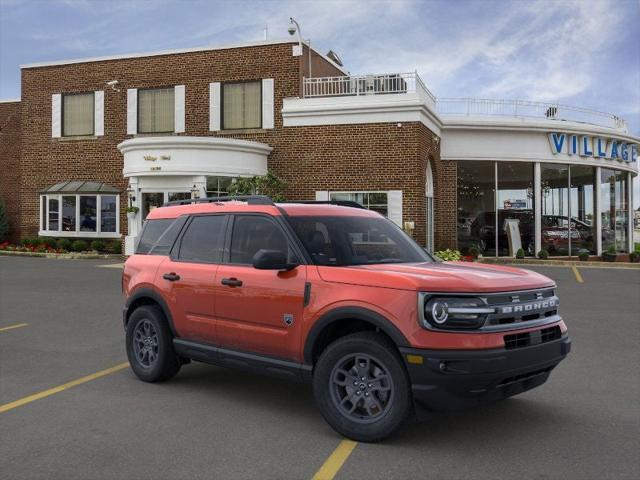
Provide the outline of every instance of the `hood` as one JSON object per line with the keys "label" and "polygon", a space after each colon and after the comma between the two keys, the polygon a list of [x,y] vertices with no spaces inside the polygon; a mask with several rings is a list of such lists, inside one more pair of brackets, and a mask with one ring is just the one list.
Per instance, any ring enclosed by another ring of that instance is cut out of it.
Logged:
{"label": "hood", "polygon": [[467,293],[480,292],[488,293],[492,292],[513,291],[549,287],[555,284],[551,279],[533,271],[501,265],[494,265],[463,262],[440,262],[438,263],[388,264],[368,265],[348,267],[317,267],[321,277],[324,281],[368,286],[422,291]]}

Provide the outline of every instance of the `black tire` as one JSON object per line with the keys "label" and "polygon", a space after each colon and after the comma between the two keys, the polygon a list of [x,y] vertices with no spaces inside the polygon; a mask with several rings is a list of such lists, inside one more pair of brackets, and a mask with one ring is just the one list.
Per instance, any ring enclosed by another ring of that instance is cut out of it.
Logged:
{"label": "black tire", "polygon": [[[334,430],[348,438],[358,441],[371,442],[382,440],[398,429],[409,416],[412,410],[412,400],[409,379],[395,345],[382,335],[374,332],[360,332],[343,337],[330,344],[321,355],[315,366],[313,378],[314,395],[321,414]],[[362,381],[362,374],[367,380]]]}
{"label": "black tire", "polygon": [[168,380],[177,374],[181,366],[181,361],[173,349],[172,336],[163,313],[158,306],[146,305],[137,308],[131,315],[127,324],[126,337],[126,351],[131,368],[138,378],[146,382],[158,382]]}

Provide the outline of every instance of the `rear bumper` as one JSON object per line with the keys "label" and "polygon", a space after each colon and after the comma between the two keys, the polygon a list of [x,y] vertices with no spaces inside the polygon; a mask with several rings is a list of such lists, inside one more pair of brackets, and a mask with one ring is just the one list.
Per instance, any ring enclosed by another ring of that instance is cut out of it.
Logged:
{"label": "rear bumper", "polygon": [[411,381],[414,398],[417,407],[422,407],[427,410],[453,410],[481,404],[506,398],[536,387],[544,383],[554,367],[564,359],[571,349],[571,339],[566,335],[558,339],[547,343],[514,349],[470,350],[428,350],[409,348],[400,348]]}

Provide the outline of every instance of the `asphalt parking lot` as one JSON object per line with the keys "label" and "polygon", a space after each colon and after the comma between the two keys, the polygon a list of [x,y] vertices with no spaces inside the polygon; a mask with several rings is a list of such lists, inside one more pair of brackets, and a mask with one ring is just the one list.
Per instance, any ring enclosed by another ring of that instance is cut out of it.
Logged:
{"label": "asphalt parking lot", "polygon": [[[346,458],[335,479],[511,479],[515,478],[640,479],[640,270],[579,268],[579,278],[570,267],[535,267],[558,282],[561,308],[573,339],[573,351],[544,386],[506,401],[463,413],[440,415],[425,423],[412,423],[383,444],[357,444],[352,452],[323,420],[314,405],[310,387],[199,364],[187,365],[170,383],[148,384],[138,381],[126,366],[121,318],[120,268],[102,268],[106,261],[0,257],[0,477],[7,479],[244,479],[312,479],[339,445]],[[76,386],[67,383],[82,378]]]}

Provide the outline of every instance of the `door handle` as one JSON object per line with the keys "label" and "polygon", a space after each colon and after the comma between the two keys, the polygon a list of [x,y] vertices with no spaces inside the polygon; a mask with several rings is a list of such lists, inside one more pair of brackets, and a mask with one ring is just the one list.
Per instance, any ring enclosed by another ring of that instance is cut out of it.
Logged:
{"label": "door handle", "polygon": [[163,279],[170,281],[176,281],[180,279],[180,276],[175,273],[176,272],[172,272],[170,273],[166,273],[163,275]]}
{"label": "door handle", "polygon": [[239,287],[243,285],[243,282],[234,277],[230,278],[223,278],[221,282],[222,285],[224,285],[232,287]]}

